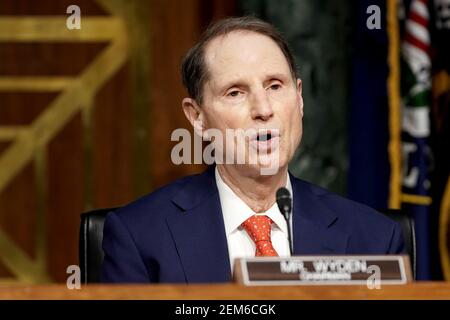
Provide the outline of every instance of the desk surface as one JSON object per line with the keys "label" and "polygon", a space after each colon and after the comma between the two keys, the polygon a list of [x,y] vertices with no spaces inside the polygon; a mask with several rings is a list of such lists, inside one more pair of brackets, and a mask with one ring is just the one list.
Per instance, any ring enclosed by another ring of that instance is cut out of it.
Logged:
{"label": "desk surface", "polygon": [[251,300],[255,299],[259,300],[270,299],[279,300],[302,299],[342,299],[346,300],[351,299],[450,299],[450,282],[422,282],[403,285],[384,285],[379,289],[369,289],[365,286],[307,286],[247,287],[235,284],[180,285],[87,285],[78,290],[70,290],[64,285],[59,284],[45,285],[0,285],[0,299],[112,299],[187,300],[191,299],[206,300],[212,299],[235,300],[246,299]]}

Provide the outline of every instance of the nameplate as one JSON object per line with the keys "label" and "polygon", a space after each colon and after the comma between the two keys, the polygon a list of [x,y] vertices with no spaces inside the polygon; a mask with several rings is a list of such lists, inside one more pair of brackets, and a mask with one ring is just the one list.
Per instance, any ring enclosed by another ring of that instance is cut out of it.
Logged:
{"label": "nameplate", "polygon": [[237,282],[248,286],[257,285],[367,285],[369,282],[382,285],[394,285],[405,284],[412,281],[412,274],[408,256],[396,255],[379,256],[371,255],[369,256],[296,256],[283,258],[279,257],[258,257],[237,259],[235,263],[234,277]]}

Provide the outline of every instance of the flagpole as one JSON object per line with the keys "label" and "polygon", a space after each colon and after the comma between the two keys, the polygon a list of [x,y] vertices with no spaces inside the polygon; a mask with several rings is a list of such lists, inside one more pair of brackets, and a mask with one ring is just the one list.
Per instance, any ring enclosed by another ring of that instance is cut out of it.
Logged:
{"label": "flagpole", "polygon": [[402,160],[401,149],[401,128],[400,87],[400,41],[397,8],[397,0],[387,0],[387,31],[389,43],[388,48],[388,62],[389,72],[387,85],[388,89],[389,119],[389,134],[390,138],[388,147],[388,151],[390,164],[390,180],[388,206],[393,209],[399,209],[401,206],[401,164]]}

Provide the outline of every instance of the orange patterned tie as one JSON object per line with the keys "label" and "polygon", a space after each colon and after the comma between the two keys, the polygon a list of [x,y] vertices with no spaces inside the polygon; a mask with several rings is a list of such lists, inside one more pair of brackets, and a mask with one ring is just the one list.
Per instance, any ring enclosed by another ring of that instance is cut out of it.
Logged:
{"label": "orange patterned tie", "polygon": [[255,256],[279,256],[273,247],[270,236],[271,232],[271,225],[273,222],[270,218],[264,215],[254,215],[245,221],[242,225],[256,245],[256,251]]}

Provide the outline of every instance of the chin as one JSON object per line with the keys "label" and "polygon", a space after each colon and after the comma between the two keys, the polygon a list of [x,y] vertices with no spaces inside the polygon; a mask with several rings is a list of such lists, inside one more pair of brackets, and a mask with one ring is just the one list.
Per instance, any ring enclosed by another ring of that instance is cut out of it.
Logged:
{"label": "chin", "polygon": [[280,158],[270,156],[264,157],[259,157],[259,161],[257,165],[253,165],[252,169],[250,170],[255,171],[257,171],[258,175],[261,176],[270,176],[278,174],[281,170],[287,166],[287,163],[286,158],[278,159]]}

